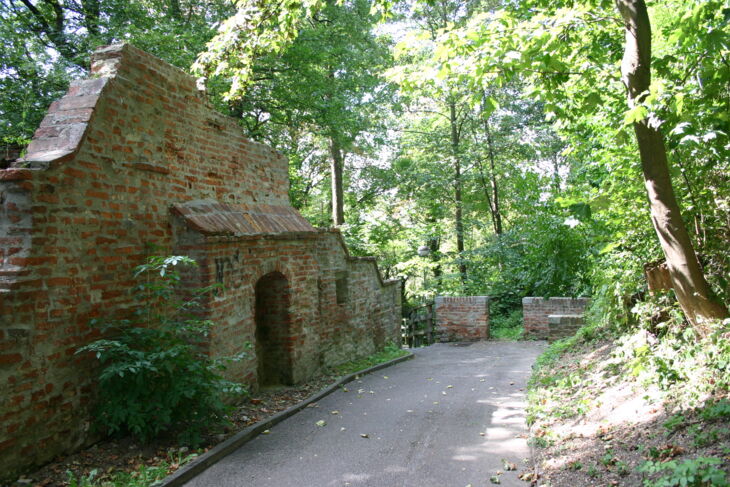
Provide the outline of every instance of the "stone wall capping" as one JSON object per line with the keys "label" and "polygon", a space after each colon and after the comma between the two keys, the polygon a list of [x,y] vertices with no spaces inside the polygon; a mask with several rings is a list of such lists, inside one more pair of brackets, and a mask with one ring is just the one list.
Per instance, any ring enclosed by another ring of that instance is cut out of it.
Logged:
{"label": "stone wall capping", "polygon": [[224,235],[236,237],[260,235],[269,235],[287,233],[302,233],[314,231],[313,227],[293,208],[288,205],[275,206],[271,205],[232,205],[221,203],[214,200],[202,199],[172,205],[171,210],[183,219],[188,227],[206,235]]}
{"label": "stone wall capping", "polygon": [[523,297],[522,300],[523,304],[529,304],[542,301],[546,298],[538,297]]}
{"label": "stone wall capping", "polygon": [[292,232],[266,233],[247,235],[222,235],[210,234],[212,235],[201,234],[206,244],[212,244],[216,243],[223,244],[227,243],[244,242],[269,241],[286,241],[309,240],[317,241],[318,235],[315,233],[305,231],[303,232]]}
{"label": "stone wall capping", "polygon": [[439,302],[449,302],[447,301],[456,302],[478,302],[480,303],[488,301],[491,298],[488,296],[436,296],[435,300]]}
{"label": "stone wall capping", "polygon": [[19,159],[13,163],[13,167],[25,167],[38,170],[45,170],[56,166],[71,159],[75,154],[76,150],[50,150],[36,153],[31,153],[24,157]]}

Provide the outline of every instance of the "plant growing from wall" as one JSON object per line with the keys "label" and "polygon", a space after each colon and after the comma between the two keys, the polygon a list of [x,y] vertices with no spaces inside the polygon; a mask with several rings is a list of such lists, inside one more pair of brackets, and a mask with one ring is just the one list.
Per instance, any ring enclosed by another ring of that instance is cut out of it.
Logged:
{"label": "plant growing from wall", "polygon": [[180,289],[181,276],[178,267],[197,265],[189,257],[173,256],[168,257],[153,257],[135,269],[134,278],[144,278],[142,283],[133,289],[136,305],[131,318],[95,320],[94,325],[100,326],[104,337],[79,349],[77,353],[93,353],[101,366],[99,372],[99,397],[95,412],[98,427],[111,434],[130,434],[145,442],[164,432],[171,431],[179,433],[181,441],[197,443],[203,430],[223,422],[228,408],[225,399],[246,394],[242,385],[224,379],[221,374],[229,360],[238,360],[243,357],[212,360],[205,352],[204,346],[213,323],[196,315],[201,300],[211,292],[211,288],[196,289],[183,299]]}

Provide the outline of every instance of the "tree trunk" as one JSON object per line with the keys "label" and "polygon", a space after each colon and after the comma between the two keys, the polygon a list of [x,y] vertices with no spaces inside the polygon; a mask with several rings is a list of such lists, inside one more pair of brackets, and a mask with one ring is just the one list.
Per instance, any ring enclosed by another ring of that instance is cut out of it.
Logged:
{"label": "tree trunk", "polygon": [[65,33],[66,21],[64,9],[63,5],[57,1],[47,0],[43,2],[50,6],[53,13],[53,18],[49,21],[31,0],[21,0],[36,22],[31,28],[39,37],[42,43],[46,43],[43,34],[45,34],[51,42],[53,46],[64,59],[84,69],[89,69],[78,58],[79,52],[69,43]]}
{"label": "tree trunk", "polygon": [[495,156],[492,137],[488,119],[484,121],[485,132],[487,137],[489,159],[490,161],[490,181],[492,193],[491,204],[491,209],[492,213],[494,230],[496,235],[500,235],[503,233],[499,197],[498,186],[496,178],[495,165]]}
{"label": "tree trunk", "polygon": [[442,276],[443,272],[440,263],[440,237],[432,237],[428,239],[428,245],[430,252],[429,256],[431,260],[435,265],[433,268],[433,275],[436,280],[437,285],[437,289],[440,289],[442,284]]}
{"label": "tree trunk", "polygon": [[440,245],[441,239],[439,234],[435,232],[436,225],[437,221],[435,217],[429,216],[426,221],[428,222],[430,230],[428,239],[426,243],[429,249],[429,258],[435,264],[433,267],[433,275],[437,284],[436,288],[440,290],[442,283],[442,276],[443,272],[440,263],[441,258],[440,253]]}
{"label": "tree trunk", "polygon": [[171,18],[177,21],[182,21],[183,19],[181,6],[179,0],[170,0],[168,3],[168,13]]}
{"label": "tree trunk", "polygon": [[554,190],[556,195],[560,193],[561,185],[559,169],[560,169],[558,155],[553,153],[552,157],[553,167],[553,184]]}
{"label": "tree trunk", "polygon": [[479,174],[481,183],[484,193],[485,198],[487,203],[493,228],[495,235],[498,235],[497,230],[497,223],[495,211],[494,206],[492,200],[492,187],[487,184],[486,178],[481,158],[477,158],[476,163],[479,170]]}
{"label": "tree trunk", "polygon": [[[644,178],[650,205],[652,221],[662,247],[678,301],[687,318],[697,331],[704,335],[708,330],[708,321],[729,316],[726,307],[714,297],[700,267],[673,191],[663,137],[659,129],[645,118],[633,124],[638,144]],[[650,69],[651,57],[651,29],[648,14],[644,0],[616,0],[616,5],[624,20],[626,45],[622,66],[622,79],[628,90],[628,103],[631,108],[638,105],[648,92],[651,79]]]}
{"label": "tree trunk", "polygon": [[332,206],[332,218],[334,226],[340,226],[344,224],[343,182],[343,173],[344,159],[343,152],[338,141],[334,138],[331,138],[331,143],[330,147],[331,155]]}
{"label": "tree trunk", "polygon": [[463,211],[462,190],[461,164],[460,153],[460,138],[457,125],[456,106],[454,101],[449,101],[450,117],[451,139],[452,150],[454,159],[454,187],[455,209],[455,226],[457,245],[457,251],[459,262],[458,266],[463,288],[466,289],[467,275],[467,271],[466,264],[463,259],[464,245]]}
{"label": "tree trunk", "polygon": [[84,19],[84,24],[88,32],[93,36],[98,36],[100,32],[99,22],[100,18],[100,4],[99,0],[84,0],[82,4],[83,5]]}

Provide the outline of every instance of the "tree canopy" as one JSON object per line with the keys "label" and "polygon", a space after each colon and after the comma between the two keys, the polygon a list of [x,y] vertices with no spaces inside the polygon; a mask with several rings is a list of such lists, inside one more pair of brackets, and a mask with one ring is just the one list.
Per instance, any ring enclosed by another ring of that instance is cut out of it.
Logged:
{"label": "tree canopy", "polygon": [[72,79],[85,75],[90,50],[107,42],[128,41],[198,75],[205,75],[216,107],[240,121],[242,131],[277,148],[290,159],[291,202],[316,225],[339,225],[354,254],[377,254],[387,275],[406,279],[406,299],[413,303],[437,294],[486,294],[494,297],[495,313],[508,317],[526,295],[591,295],[605,320],[627,319],[631,305],[647,293],[644,268],[666,260],[685,317],[702,332],[704,321],[726,316],[730,293],[730,8],[729,0],[618,0],[520,0],[341,1],[191,0],[1,0],[0,5],[0,136],[5,144],[27,142],[49,104]]}

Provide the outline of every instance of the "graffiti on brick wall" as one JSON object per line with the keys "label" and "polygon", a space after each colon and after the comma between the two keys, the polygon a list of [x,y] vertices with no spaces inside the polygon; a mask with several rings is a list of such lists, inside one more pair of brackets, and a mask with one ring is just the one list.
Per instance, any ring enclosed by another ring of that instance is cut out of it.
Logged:
{"label": "graffiti on brick wall", "polygon": [[[0,269],[7,271],[17,270],[24,266],[29,255],[31,244],[32,218],[29,192],[16,182],[5,181],[0,187]],[[10,275],[0,276],[0,285],[4,277],[10,279]]]}
{"label": "graffiti on brick wall", "polygon": [[[240,250],[236,250],[235,254],[225,257],[217,257],[214,259],[215,271],[215,280],[217,284],[220,284],[230,288],[238,288],[242,285],[244,268],[242,262]],[[228,275],[228,282],[225,282]]]}

